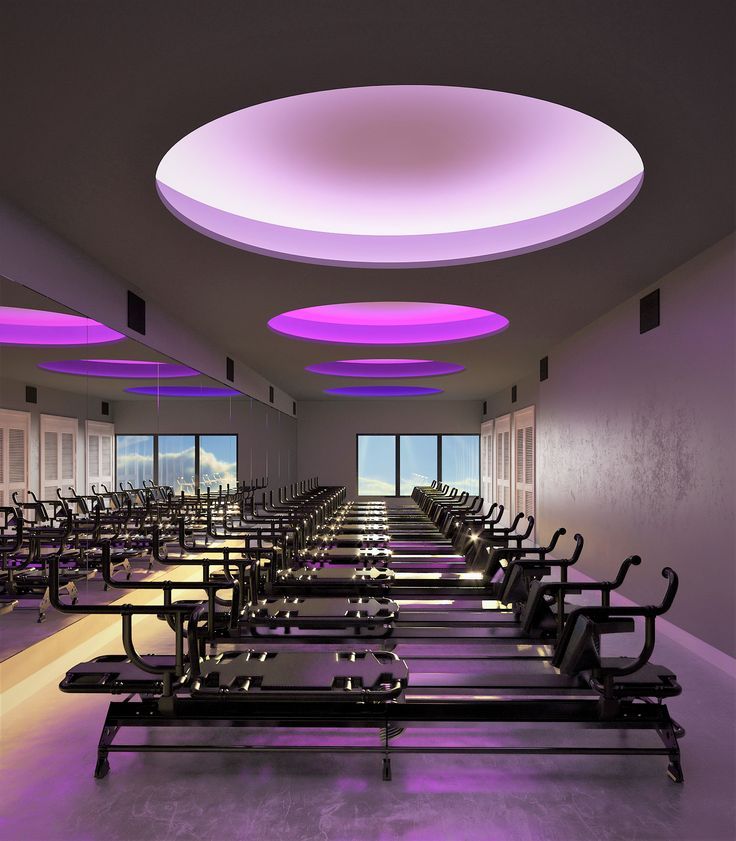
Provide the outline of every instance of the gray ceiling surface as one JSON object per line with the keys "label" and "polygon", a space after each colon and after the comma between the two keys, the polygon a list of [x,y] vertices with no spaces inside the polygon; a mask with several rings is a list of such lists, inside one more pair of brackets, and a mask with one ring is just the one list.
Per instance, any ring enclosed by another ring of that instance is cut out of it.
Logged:
{"label": "gray ceiling surface", "polygon": [[[734,3],[715,0],[630,0],[406,2],[173,2],[76,0],[64,3],[5,0],[0,8],[0,26],[4,125],[0,137],[0,189],[7,199],[229,351],[299,399],[319,398],[324,387],[343,383],[303,372],[305,363],[378,354],[365,348],[300,343],[269,332],[265,322],[284,309],[342,301],[379,300],[430,300],[488,307],[510,317],[512,327],[498,336],[465,343],[416,348],[400,354],[458,362],[468,367],[462,374],[422,382],[447,389],[443,399],[483,398],[529,370],[550,347],[733,230],[734,144]],[[442,84],[497,89],[551,100],[592,115],[617,129],[637,147],[645,163],[644,187],[632,205],[608,224],[575,240],[528,255],[458,267],[395,270],[317,266],[252,254],[211,240],[178,222],[157,198],[153,179],[159,159],[184,134],[223,114],[267,100],[320,89],[379,84]]]}

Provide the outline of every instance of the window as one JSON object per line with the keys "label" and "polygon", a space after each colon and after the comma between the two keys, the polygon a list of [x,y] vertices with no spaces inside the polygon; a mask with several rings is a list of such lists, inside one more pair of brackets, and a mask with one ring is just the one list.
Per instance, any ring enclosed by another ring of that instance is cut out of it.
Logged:
{"label": "window", "polygon": [[169,486],[177,493],[194,493],[196,488],[195,435],[158,435],[158,466],[157,483],[164,486]]}
{"label": "window", "polygon": [[225,488],[229,485],[234,488],[237,483],[237,435],[201,435],[199,439],[199,487],[204,490],[218,491],[220,486]]}
{"label": "window", "polygon": [[229,485],[234,488],[237,483],[237,459],[238,435],[116,435],[117,464],[116,469],[117,483],[130,484],[139,489],[145,480],[172,487],[175,493],[194,493],[196,489],[218,491],[221,485],[224,489]]}
{"label": "window", "polygon": [[427,485],[436,479],[473,495],[478,495],[480,466],[479,435],[451,435],[420,434],[416,435],[357,435],[358,495],[403,496],[410,495],[415,485]]}
{"label": "window", "polygon": [[442,481],[452,487],[457,487],[459,491],[475,495],[479,495],[479,474],[480,470],[479,447],[479,435],[442,435]]}
{"label": "window", "polygon": [[410,495],[416,485],[430,485],[432,481],[436,479],[438,474],[437,443],[437,436],[433,435],[399,435],[400,445],[400,484],[399,495],[404,496]]}
{"label": "window", "polygon": [[116,435],[116,479],[118,488],[122,483],[126,488],[129,482],[134,488],[142,487],[144,481],[154,481],[154,435]]}
{"label": "window", "polygon": [[396,435],[358,435],[358,492],[360,496],[365,495],[396,496]]}

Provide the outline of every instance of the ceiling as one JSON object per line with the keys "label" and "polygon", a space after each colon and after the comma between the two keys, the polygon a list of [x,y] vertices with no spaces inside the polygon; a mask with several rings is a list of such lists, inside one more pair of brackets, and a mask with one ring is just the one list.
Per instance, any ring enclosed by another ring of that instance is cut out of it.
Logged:
{"label": "ceiling", "polygon": [[[215,4],[135,0],[117,4],[85,0],[61,4],[6,0],[0,10],[6,127],[0,135],[0,188],[6,198],[66,239],[298,399],[320,398],[323,388],[353,383],[303,372],[305,364],[377,354],[375,349],[298,342],[268,331],[266,321],[285,309],[336,302],[370,300],[422,300],[474,305],[499,311],[512,321],[505,333],[472,342],[415,348],[415,356],[465,364],[466,372],[420,382],[447,390],[439,399],[481,399],[529,372],[553,345],[734,230],[734,6],[729,0],[695,4],[687,0],[571,0],[429,2],[219,2]],[[451,268],[374,269],[319,266],[254,255],[207,238],[174,219],[157,197],[153,179],[159,160],[180,137],[214,118],[255,103],[314,90],[376,84],[442,84],[497,89],[546,99],[577,109],[609,124],[635,144],[646,165],[643,189],[630,207],[603,227],[570,242],[524,256]]]}

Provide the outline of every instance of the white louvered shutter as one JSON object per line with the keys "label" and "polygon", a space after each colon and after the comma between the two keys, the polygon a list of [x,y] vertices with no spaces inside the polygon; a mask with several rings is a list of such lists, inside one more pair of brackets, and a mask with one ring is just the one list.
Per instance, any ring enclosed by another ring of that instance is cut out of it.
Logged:
{"label": "white louvered shutter", "polygon": [[482,422],[481,429],[481,494],[484,500],[484,505],[483,512],[487,513],[492,503],[494,502],[495,490],[493,478],[493,420]]}
{"label": "white louvered shutter", "polygon": [[12,497],[14,492],[18,493],[21,498],[25,499],[28,488],[28,451],[30,420],[30,414],[25,412],[19,412],[8,410],[0,410],[0,505],[13,505]]}
{"label": "white louvered shutter", "polygon": [[92,421],[87,421],[86,430],[87,452],[87,484],[87,492],[92,494],[92,484],[100,491],[102,483],[111,489],[114,485],[113,476],[113,462],[112,451],[114,435],[114,424]]}
{"label": "white louvered shutter", "polygon": [[514,414],[515,456],[515,480],[514,484],[515,504],[516,511],[523,511],[526,516],[536,516],[535,479],[535,415],[534,406],[530,406]]}
{"label": "white louvered shutter", "polygon": [[78,419],[46,415],[41,415],[41,479],[40,483],[42,498],[47,500],[56,499],[57,488],[61,488],[63,495],[68,495],[68,487],[77,487],[77,468],[76,449],[78,430]]}
{"label": "white louvered shutter", "polygon": [[509,525],[512,515],[511,474],[510,415],[505,415],[495,419],[495,501],[504,506],[504,515],[501,521],[502,525]]}

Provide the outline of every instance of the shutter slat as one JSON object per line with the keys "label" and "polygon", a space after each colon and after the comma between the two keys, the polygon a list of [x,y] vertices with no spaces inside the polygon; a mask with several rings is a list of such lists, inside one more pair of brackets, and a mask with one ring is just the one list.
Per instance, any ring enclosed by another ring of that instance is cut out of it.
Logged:
{"label": "shutter slat", "polygon": [[70,433],[61,433],[61,477],[62,481],[73,482],[74,478],[74,436]]}
{"label": "shutter slat", "polygon": [[44,477],[47,482],[50,480],[58,480],[58,446],[59,434],[53,431],[46,431],[44,434]]}
{"label": "shutter slat", "polygon": [[24,429],[10,428],[8,431],[8,483],[25,485],[26,477],[26,437]]}
{"label": "shutter slat", "polygon": [[111,480],[112,474],[112,437],[108,435],[100,436],[101,448],[101,454],[100,477],[103,479]]}
{"label": "shutter slat", "polygon": [[97,479],[100,474],[100,436],[96,435],[88,435],[88,468],[91,478]]}

